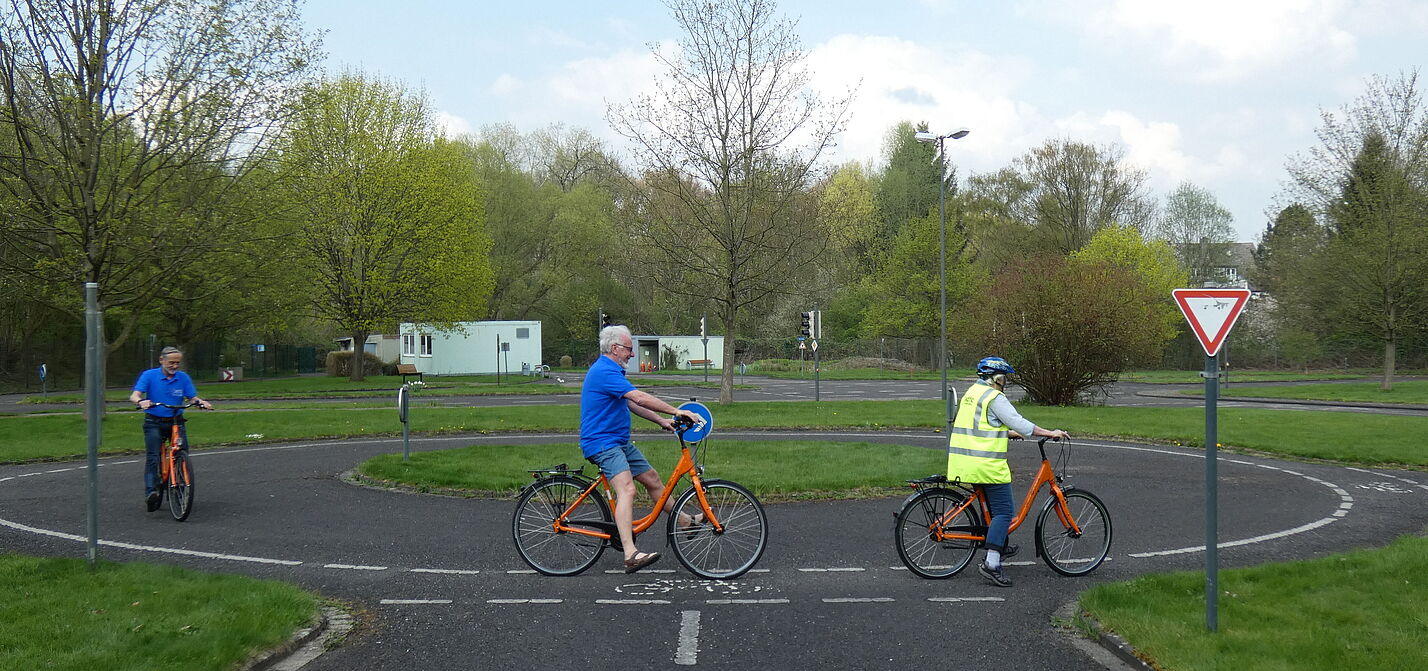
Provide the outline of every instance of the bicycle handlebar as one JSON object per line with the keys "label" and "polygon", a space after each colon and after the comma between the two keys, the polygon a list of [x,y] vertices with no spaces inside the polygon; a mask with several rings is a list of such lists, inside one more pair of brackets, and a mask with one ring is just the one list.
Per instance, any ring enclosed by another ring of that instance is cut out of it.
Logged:
{"label": "bicycle handlebar", "polygon": [[[193,407],[198,407],[201,409],[206,409],[196,401],[191,401],[183,405],[175,405],[154,401],[147,399],[142,400],[150,400],[151,405],[150,407],[159,406],[175,410],[184,410]],[[140,410],[144,410],[144,408],[136,404],[135,409]]]}

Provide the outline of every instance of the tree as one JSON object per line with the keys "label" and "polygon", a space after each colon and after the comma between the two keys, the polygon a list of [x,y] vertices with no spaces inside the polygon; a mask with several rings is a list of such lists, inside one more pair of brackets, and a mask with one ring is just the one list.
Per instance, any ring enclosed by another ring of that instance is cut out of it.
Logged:
{"label": "tree", "polygon": [[[632,142],[641,201],[630,224],[646,248],[652,275],[680,280],[662,283],[668,292],[711,304],[724,327],[724,361],[733,362],[740,314],[771,295],[788,291],[790,279],[815,262],[821,249],[810,249],[808,228],[817,224],[816,205],[805,202],[819,160],[843,122],[851,96],[825,105],[809,89],[809,76],[793,23],[776,17],[774,3],[768,0],[671,0],[667,4],[683,34],[677,56],[651,50],[665,69],[653,93],[607,109],[612,128]],[[723,367],[720,403],[732,403],[733,364]]]}
{"label": "tree", "polygon": [[[1049,140],[1015,160],[1010,168],[972,180],[967,213],[970,237],[991,264],[1000,265],[1036,252],[1068,254],[1084,246],[1099,230],[1111,225],[1130,226],[1144,233],[1152,225],[1155,202],[1146,194],[1146,172],[1124,163],[1124,151],[1116,146],[1102,148],[1069,140]],[[1023,233],[1006,236],[1006,221]]]}
{"label": "tree", "polygon": [[[292,86],[317,56],[317,40],[303,31],[297,6],[290,0],[123,2],[115,0],[44,3],[9,0],[0,17],[0,127],[8,136],[0,166],[0,186],[17,205],[0,222],[0,242],[9,252],[0,256],[0,271],[28,276],[44,288],[30,295],[77,318],[83,314],[81,283],[98,282],[100,305],[120,327],[108,340],[112,350],[128,337],[151,301],[163,296],[168,279],[199,262],[212,248],[218,229],[241,226],[241,218],[221,216],[222,195],[247,176],[253,165],[247,158],[272,142]],[[195,212],[184,207],[194,191],[206,191],[218,208]]]}
{"label": "tree", "polygon": [[[481,222],[481,199],[474,167],[463,145],[438,137],[427,99],[396,84],[351,74],[317,83],[305,92],[298,116],[284,148],[292,194],[303,202],[306,217],[298,238],[312,275],[315,316],[331,321],[351,334],[358,351],[372,331],[404,321],[431,323],[439,327],[483,316],[491,292],[490,243]],[[363,379],[361,357],[353,357],[351,380]]]}
{"label": "tree", "polygon": [[1233,217],[1229,211],[1222,207],[1210,192],[1189,182],[1182,182],[1168,197],[1158,222],[1157,235],[1170,243],[1180,260],[1190,272],[1190,281],[1197,286],[1212,286],[1225,279],[1217,275],[1217,269],[1228,265],[1229,246],[1234,242]]}
{"label": "tree", "polygon": [[[884,166],[878,180],[875,196],[876,214],[881,225],[878,236],[884,245],[880,251],[885,251],[902,226],[911,220],[920,219],[937,210],[939,199],[939,174],[947,175],[942,156],[937,156],[936,145],[917,141],[914,134],[919,130],[926,130],[926,123],[916,127],[911,122],[903,121],[890,128],[884,139]],[[955,178],[949,182],[951,193],[956,194]]]}
{"label": "tree", "polygon": [[981,300],[966,301],[956,315],[955,337],[969,350],[1001,355],[1013,362],[1018,371],[1017,379],[1034,402],[1069,405],[1115,381],[1120,373],[1132,366],[1152,361],[1175,334],[1178,314],[1171,303],[1170,289],[1184,281],[1184,274],[1164,241],[1145,242],[1138,231],[1129,227],[1104,228],[1079,252],[1071,256],[1045,255],[1028,257],[996,273],[980,292]]}
{"label": "tree", "polygon": [[1311,276],[1320,310],[1337,334],[1372,337],[1382,344],[1383,376],[1380,388],[1391,389],[1398,343],[1420,331],[1428,319],[1428,198],[1428,114],[1415,70],[1395,78],[1373,77],[1363,95],[1337,112],[1323,112],[1317,134],[1319,144],[1290,162],[1291,194],[1330,224],[1331,236],[1314,263],[1316,272]]}

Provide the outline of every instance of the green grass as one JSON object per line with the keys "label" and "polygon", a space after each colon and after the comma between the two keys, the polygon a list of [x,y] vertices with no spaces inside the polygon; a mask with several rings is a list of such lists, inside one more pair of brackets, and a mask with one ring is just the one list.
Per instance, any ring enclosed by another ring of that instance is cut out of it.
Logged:
{"label": "green grass", "polygon": [[1428,555],[1428,538],[1403,537],[1384,549],[1356,551],[1318,559],[1219,571],[1218,633],[1210,633],[1205,628],[1204,573],[1194,572],[1143,576],[1127,582],[1099,586],[1081,594],[1081,606],[1106,627],[1124,637],[1140,652],[1166,671],[1211,671],[1227,669],[1295,669],[1337,671],[1343,669],[1422,669],[1428,661],[1428,616],[1423,609],[1424,557]]}
{"label": "green grass", "polygon": [[[942,451],[908,446],[865,443],[831,443],[820,441],[727,441],[710,439],[702,460],[707,469],[706,477],[733,480],[751,489],[759,498],[768,501],[810,498],[849,498],[863,496],[885,496],[906,489],[905,480],[945,471],[946,456]],[[477,494],[511,495],[532,481],[527,470],[565,463],[572,467],[589,466],[585,472],[593,476],[597,471],[582,458],[577,443],[532,445],[487,445],[412,454],[410,461],[403,462],[400,454],[381,455],[359,465],[359,472],[369,477],[422,489],[464,490]],[[678,444],[671,436],[636,438],[641,450],[664,478],[669,476],[678,458]]]}
{"label": "green grass", "polygon": [[[1314,371],[1306,373],[1275,370],[1231,369],[1228,373],[1231,381],[1259,382],[1334,380],[1360,379],[1381,376],[1382,371],[1378,369],[1350,369],[1346,371],[1342,369]],[[1141,371],[1128,371],[1120,376],[1121,381],[1130,382],[1175,384],[1203,384],[1203,380],[1200,376],[1202,369],[1187,371],[1161,370]],[[1426,371],[1400,370],[1399,375],[1422,375]]]}
{"label": "green grass", "polygon": [[200,573],[174,567],[103,562],[93,572],[83,560],[0,555],[0,656],[0,669],[103,669],[107,671],[147,671],[151,669],[209,671],[233,668],[256,652],[275,647],[317,616],[316,597],[288,584],[236,576]]}
{"label": "green grass", "polygon": [[[1220,444],[1294,458],[1326,459],[1361,465],[1428,468],[1428,449],[1421,436],[1428,433],[1428,418],[1250,408],[1220,408],[1218,426]],[[197,450],[210,445],[400,434],[401,427],[394,408],[371,409],[320,409],[191,413],[189,435]],[[943,425],[943,401],[854,401],[738,403],[728,407],[712,406],[718,428],[849,429],[875,430],[897,428],[933,431]],[[1098,436],[1199,446],[1204,438],[1204,413],[1202,408],[1044,407],[1022,405],[1021,410],[1031,420],[1047,428],[1063,428],[1080,437]],[[418,407],[412,410],[412,430],[419,433],[534,431],[578,431],[578,411],[572,406],[513,406],[473,408]],[[0,462],[81,457],[86,452],[84,416],[74,414],[0,417]],[[141,418],[137,412],[106,414],[101,449],[106,453],[142,450]],[[636,419],[636,429],[654,426]]]}
{"label": "green grass", "polygon": [[[1219,390],[1221,397],[1279,398],[1283,399],[1412,404],[1428,404],[1428,381],[1421,380],[1395,381],[1390,391],[1380,390],[1378,382],[1319,384],[1267,387],[1237,387],[1232,384]],[[1186,392],[1202,395],[1204,390],[1194,390]]]}

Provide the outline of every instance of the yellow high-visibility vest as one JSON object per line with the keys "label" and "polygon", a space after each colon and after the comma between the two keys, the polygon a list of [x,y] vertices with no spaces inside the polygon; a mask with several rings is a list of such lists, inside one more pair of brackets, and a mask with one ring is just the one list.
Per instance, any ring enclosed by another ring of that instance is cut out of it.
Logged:
{"label": "yellow high-visibility vest", "polygon": [[1012,479],[1007,457],[1008,445],[1008,429],[1003,425],[989,423],[988,410],[993,400],[1003,393],[982,380],[968,389],[961,402],[949,437],[947,477],[969,483],[1011,483]]}

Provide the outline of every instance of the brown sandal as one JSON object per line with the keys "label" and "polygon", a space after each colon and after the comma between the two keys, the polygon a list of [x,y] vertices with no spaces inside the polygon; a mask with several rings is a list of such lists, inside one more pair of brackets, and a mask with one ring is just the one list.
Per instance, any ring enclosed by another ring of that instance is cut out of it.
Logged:
{"label": "brown sandal", "polygon": [[636,572],[656,562],[660,557],[659,553],[655,552],[637,552],[634,556],[624,561],[625,568],[624,572],[628,574]]}

